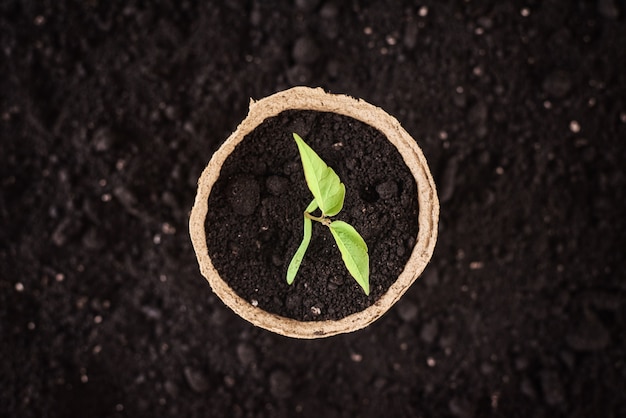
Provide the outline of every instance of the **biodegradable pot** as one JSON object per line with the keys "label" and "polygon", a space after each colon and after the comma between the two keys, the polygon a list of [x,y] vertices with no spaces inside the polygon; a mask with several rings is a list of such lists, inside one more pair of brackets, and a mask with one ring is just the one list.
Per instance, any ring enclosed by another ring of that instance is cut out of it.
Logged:
{"label": "biodegradable pot", "polygon": [[[190,218],[190,234],[200,267],[201,272],[220,299],[241,317],[255,325],[285,336],[306,339],[319,338],[358,330],[370,324],[384,314],[406,291],[422,272],[432,256],[438,232],[439,205],[434,182],[423,153],[413,138],[403,129],[398,121],[381,109],[366,102],[348,96],[329,94],[318,88],[296,87],[256,101],[251,100],[249,114],[215,153],[199,179],[198,190]],[[301,321],[273,314],[253,305],[235,293],[227,283],[222,279],[212,263],[207,246],[205,221],[208,210],[209,195],[220,174],[221,167],[234,149],[243,139],[266,119],[287,110],[310,110],[340,114],[360,121],[380,131],[399,152],[414,178],[418,190],[417,197],[419,208],[417,221],[419,228],[416,242],[409,259],[399,277],[377,301],[366,309],[337,320]]]}

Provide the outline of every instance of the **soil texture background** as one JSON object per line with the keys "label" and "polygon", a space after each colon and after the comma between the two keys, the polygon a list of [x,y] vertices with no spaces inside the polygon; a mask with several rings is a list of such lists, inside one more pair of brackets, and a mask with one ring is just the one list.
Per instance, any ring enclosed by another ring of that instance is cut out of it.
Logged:
{"label": "soil texture background", "polygon": [[[626,417],[626,262],[626,195],[626,2],[622,0],[484,1],[391,1],[369,2],[323,0],[265,1],[1,1],[0,9],[0,417],[230,416],[235,417]],[[187,230],[198,177],[214,151],[246,115],[248,102],[295,85],[307,85],[362,98],[394,115],[419,143],[432,169],[442,205],[439,239],[430,266],[389,313],[363,331],[316,341],[298,341],[271,334],[242,321],[218,300],[200,274]]]}

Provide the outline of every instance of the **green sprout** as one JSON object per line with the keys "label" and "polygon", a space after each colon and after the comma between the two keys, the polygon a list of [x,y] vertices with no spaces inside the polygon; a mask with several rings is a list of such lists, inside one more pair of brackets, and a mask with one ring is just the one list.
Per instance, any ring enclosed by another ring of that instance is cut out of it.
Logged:
{"label": "green sprout", "polygon": [[[349,224],[340,220],[331,221],[330,217],[337,215],[343,207],[346,190],[338,175],[310,148],[298,134],[293,133],[302,161],[306,182],[314,198],[304,212],[304,230],[303,239],[289,265],[286,277],[288,284],[292,284],[294,280],[309,244],[311,238],[312,226],[312,219],[328,227],[337,244],[345,264],[349,272],[367,295],[369,295],[369,259],[367,245],[358,232]],[[312,215],[319,207],[321,211],[321,216]]]}

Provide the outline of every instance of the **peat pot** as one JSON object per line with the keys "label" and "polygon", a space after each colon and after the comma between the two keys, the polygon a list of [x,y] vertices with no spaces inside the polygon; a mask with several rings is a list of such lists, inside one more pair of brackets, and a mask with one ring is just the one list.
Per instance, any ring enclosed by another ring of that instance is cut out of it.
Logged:
{"label": "peat pot", "polygon": [[[197,193],[190,217],[190,234],[201,272],[219,298],[237,314],[252,324],[285,336],[306,339],[319,338],[358,330],[372,323],[393,306],[423,271],[432,256],[438,232],[439,205],[434,182],[425,158],[419,146],[394,117],[367,102],[344,95],[329,94],[319,88],[296,87],[250,103],[249,114],[213,155],[199,180]],[[298,133],[337,173],[346,186],[345,205],[336,218],[350,223],[360,232],[368,246],[370,261],[370,294],[366,295],[347,271],[331,235],[325,226],[315,223],[311,242],[294,283],[289,286],[285,279],[288,264],[302,238],[303,212],[312,199],[306,184],[293,133]]]}

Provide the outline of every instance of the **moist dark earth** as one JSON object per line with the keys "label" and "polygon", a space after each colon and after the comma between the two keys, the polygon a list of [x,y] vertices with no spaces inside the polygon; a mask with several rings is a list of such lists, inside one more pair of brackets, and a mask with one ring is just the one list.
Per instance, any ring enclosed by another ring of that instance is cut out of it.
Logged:
{"label": "moist dark earth", "polygon": [[[166,1],[5,1],[0,2],[0,336],[0,416],[12,417],[219,416],[248,417],[529,417],[617,417],[626,415],[626,268],[625,264],[626,4],[623,0],[357,2],[324,0],[214,2]],[[314,341],[301,341],[278,336],[246,323],[221,303],[200,274],[187,230],[198,177],[214,151],[246,115],[248,102],[295,85],[309,85],[362,98],[394,115],[419,143],[433,171],[442,206],[439,239],[429,267],[390,312],[363,331]]]}
{"label": "moist dark earth", "polygon": [[[220,276],[240,297],[266,311],[303,321],[339,319],[361,311],[375,303],[395,281],[403,270],[416,242],[418,227],[417,188],[413,177],[399,152],[380,131],[352,118],[331,113],[297,110],[291,110],[267,119],[246,136],[225,161],[208,200],[208,211],[205,224],[208,253]],[[347,270],[329,229],[318,222],[313,222],[311,240],[293,284],[287,285],[286,275],[289,264],[302,240],[303,228],[303,213],[313,198],[307,186],[297,146],[293,136],[294,131],[305,138],[307,143],[336,173],[347,189],[343,209],[331,219],[347,222],[357,230],[368,246],[370,292],[367,296]]]}

